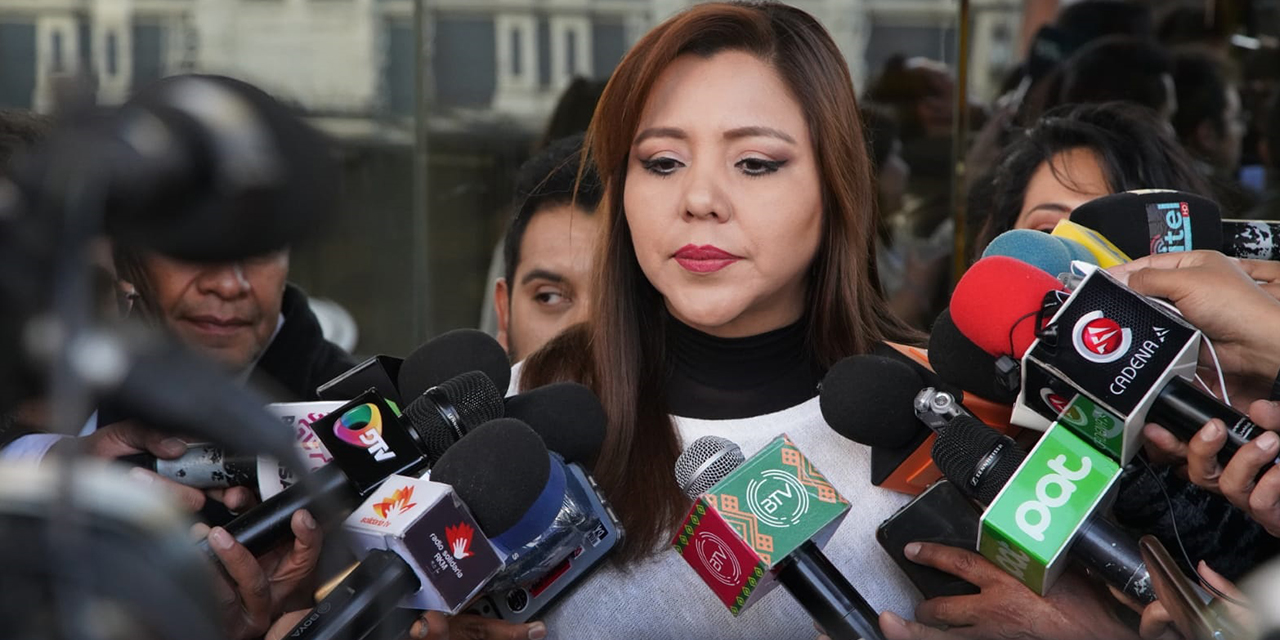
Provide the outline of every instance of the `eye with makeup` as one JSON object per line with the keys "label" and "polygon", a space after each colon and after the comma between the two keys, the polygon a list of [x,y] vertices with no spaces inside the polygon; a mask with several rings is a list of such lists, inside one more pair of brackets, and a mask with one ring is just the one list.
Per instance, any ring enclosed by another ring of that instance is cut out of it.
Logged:
{"label": "eye with makeup", "polygon": [[786,165],[787,160],[772,160],[756,157],[749,157],[736,162],[735,166],[747,176],[756,177],[774,173]]}
{"label": "eye with makeup", "polygon": [[659,176],[667,176],[672,174],[679,168],[685,165],[683,163],[673,158],[664,156],[655,156],[640,161],[643,168],[649,172]]}

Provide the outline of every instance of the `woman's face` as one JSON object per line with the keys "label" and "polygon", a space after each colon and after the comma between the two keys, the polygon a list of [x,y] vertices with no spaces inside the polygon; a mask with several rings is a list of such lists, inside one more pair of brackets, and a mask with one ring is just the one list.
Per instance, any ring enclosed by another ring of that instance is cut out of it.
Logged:
{"label": "woman's face", "polygon": [[662,296],[674,317],[703,332],[722,337],[748,337],[798,321],[805,304],[806,275],[818,249],[824,223],[819,171],[802,109],[774,69],[746,52],[726,51],[707,58],[691,55],[679,57],[659,76],[646,102],[630,151],[624,194],[625,213],[641,270]]}
{"label": "woman's face", "polygon": [[1083,203],[1112,193],[1095,152],[1087,148],[1075,148],[1057,154],[1039,166],[1032,175],[1025,192],[1022,208],[1013,228],[1051,231],[1060,220],[1069,218],[1071,212]]}

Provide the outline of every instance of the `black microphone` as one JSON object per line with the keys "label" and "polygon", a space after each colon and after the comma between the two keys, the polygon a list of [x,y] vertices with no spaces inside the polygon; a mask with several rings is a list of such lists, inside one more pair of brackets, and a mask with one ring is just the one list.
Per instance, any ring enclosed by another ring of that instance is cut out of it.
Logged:
{"label": "black microphone", "polygon": [[441,334],[406,357],[397,374],[397,387],[404,398],[413,398],[451,378],[467,371],[481,371],[489,377],[495,387],[505,395],[510,383],[511,366],[507,354],[494,338],[481,331],[463,328]]}
{"label": "black microphone", "polygon": [[[937,375],[907,361],[863,353],[845,358],[832,367],[825,376],[820,391],[820,405],[824,419],[832,429],[846,438],[871,447],[871,468],[873,484],[911,495],[918,495],[941,476],[930,454],[932,432],[921,422],[911,406],[912,394],[927,386],[942,386],[958,397],[964,397],[960,390],[944,383]],[[886,398],[906,397],[906,402],[885,402]],[[992,414],[992,420],[1001,419],[1000,415]]]}
{"label": "black microphone", "polygon": [[[878,625],[878,614],[810,539],[777,564],[776,575],[778,580],[832,640],[884,640]],[[738,445],[722,438],[704,437],[692,443],[676,462],[676,480],[689,497],[695,500],[742,464],[744,459]]]}
{"label": "black microphone", "polygon": [[[933,448],[933,457],[945,476],[965,493],[985,506],[990,503],[1013,476],[1027,455],[1014,440],[998,432],[969,414],[961,411],[952,415],[945,425],[937,430],[938,436]],[[1081,529],[1080,534],[1070,548],[1070,556],[1104,581],[1141,603],[1148,604],[1156,599],[1150,576],[1135,540],[1107,519],[1095,513]]]}
{"label": "black microphone", "polygon": [[[501,418],[477,427],[453,448],[443,454],[432,472],[432,482],[447,484],[468,509],[479,527],[496,549],[504,547],[499,540],[520,544],[552,523],[559,509],[565,487],[563,474],[557,476],[554,460],[537,434],[517,419]],[[411,525],[410,531],[400,537],[407,543],[397,551],[374,551],[293,629],[288,637],[336,640],[365,636],[361,629],[375,628],[407,598],[424,586],[419,576],[433,574],[427,566],[440,552],[430,540],[433,531],[438,539],[448,538],[447,522],[423,517]],[[471,570],[463,564],[477,550],[474,541],[466,553],[452,554],[460,572]],[[444,592],[454,574],[440,572],[436,588]]]}
{"label": "black microphone", "polygon": [[1204,249],[1218,251],[1231,257],[1267,260],[1280,260],[1280,250],[1275,239],[1280,232],[1280,222],[1260,220],[1222,220],[1219,206],[1209,199],[1185,192],[1169,190],[1140,190],[1105,196],[1083,204],[1071,213],[1071,221],[1098,232],[1133,259],[1153,254]]}
{"label": "black microphone", "polygon": [[1143,189],[1104,196],[1082,204],[1071,212],[1071,221],[1099,233],[1132,259],[1154,254],[1187,251],[1200,249],[1219,250],[1223,247],[1223,227],[1219,206],[1210,199],[1186,192],[1163,189]]}
{"label": "black microphone", "polygon": [[871,484],[906,493],[918,493],[939,477],[928,454],[930,431],[919,423],[909,404],[885,403],[883,398],[901,388],[919,389],[925,385],[917,371],[903,362],[882,356],[862,355],[844,359],[830,369],[821,383],[819,401],[824,421],[842,436],[871,448]]}
{"label": "black microphone", "polygon": [[302,485],[294,485],[242,514],[224,528],[255,555],[261,555],[289,535],[291,514],[300,507],[310,510],[322,524],[330,524],[345,516],[392,475],[414,475],[428,467],[473,427],[502,416],[502,397],[486,374],[470,371],[425,392],[407,406],[402,420],[375,392],[370,391],[324,417],[314,425],[315,432],[334,457],[333,462],[312,473],[321,490],[310,496]]}
{"label": "black microphone", "polygon": [[506,398],[504,416],[524,421],[539,434],[549,449],[561,455],[566,463],[577,463],[590,470],[605,438],[608,420],[600,401],[590,389],[576,382],[557,382]]}
{"label": "black microphone", "polygon": [[1001,404],[1012,404],[1016,399],[1021,383],[1019,375],[1020,371],[1017,360],[1005,357],[997,358],[976,345],[957,328],[951,318],[950,309],[942,312],[935,321],[929,338],[928,351],[929,362],[938,376],[948,383],[976,395]]}

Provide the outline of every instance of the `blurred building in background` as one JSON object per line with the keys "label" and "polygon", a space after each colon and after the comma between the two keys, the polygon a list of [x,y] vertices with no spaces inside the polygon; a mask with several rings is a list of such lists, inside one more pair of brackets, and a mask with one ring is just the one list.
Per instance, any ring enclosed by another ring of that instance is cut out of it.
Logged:
{"label": "blurred building in background", "polygon": [[[360,325],[360,353],[404,353],[429,336],[451,328],[474,325],[489,290],[485,275],[491,248],[505,225],[514,172],[527,155],[562,89],[576,76],[605,79],[633,42],[655,24],[694,2],[687,0],[0,0],[0,106],[49,111],[86,95],[106,104],[119,103],[138,87],[166,75],[190,72],[221,73],[251,81],[297,107],[337,140],[344,163],[344,216],[324,241],[294,251],[293,279],[315,294],[336,300],[349,309]],[[859,88],[893,54],[924,56],[953,65],[957,38],[955,0],[795,0],[825,24],[843,50]],[[1021,3],[1010,0],[974,0],[974,92],[990,99],[1003,73],[1014,61]],[[421,68],[427,81],[429,148],[426,240],[414,236],[413,175],[416,74]],[[430,285],[429,312],[414,327],[411,266],[418,251],[425,251]],[[420,2],[430,51],[421,60],[416,56],[414,16]]]}

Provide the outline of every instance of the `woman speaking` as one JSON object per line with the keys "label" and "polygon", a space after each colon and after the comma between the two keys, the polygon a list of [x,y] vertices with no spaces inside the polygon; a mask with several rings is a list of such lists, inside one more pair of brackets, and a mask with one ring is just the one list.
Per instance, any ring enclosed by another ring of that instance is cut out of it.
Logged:
{"label": "woman speaking", "polygon": [[[707,434],[737,442],[748,456],[785,432],[852,503],[852,510],[825,548],[826,554],[874,608],[910,617],[918,594],[875,541],[875,527],[905,502],[907,497],[869,485],[869,450],[840,437],[822,421],[816,387],[827,368],[842,358],[912,337],[885,309],[874,268],[874,191],[852,82],[842,55],[824,28],[806,12],[780,4],[716,4],[700,4],[662,23],[638,42],[617,67],[599,103],[587,136],[587,146],[604,184],[597,276],[589,323],[567,330],[526,361],[520,373],[523,390],[568,378],[592,387],[606,409],[610,428],[593,472],[622,520],[628,536],[619,554],[553,608],[544,625],[528,628],[530,637],[578,638],[815,638],[815,630],[803,609],[784,592],[773,593],[734,619],[669,544],[689,504],[672,475],[681,446]],[[460,616],[452,621],[450,637],[524,637],[523,632]]]}

